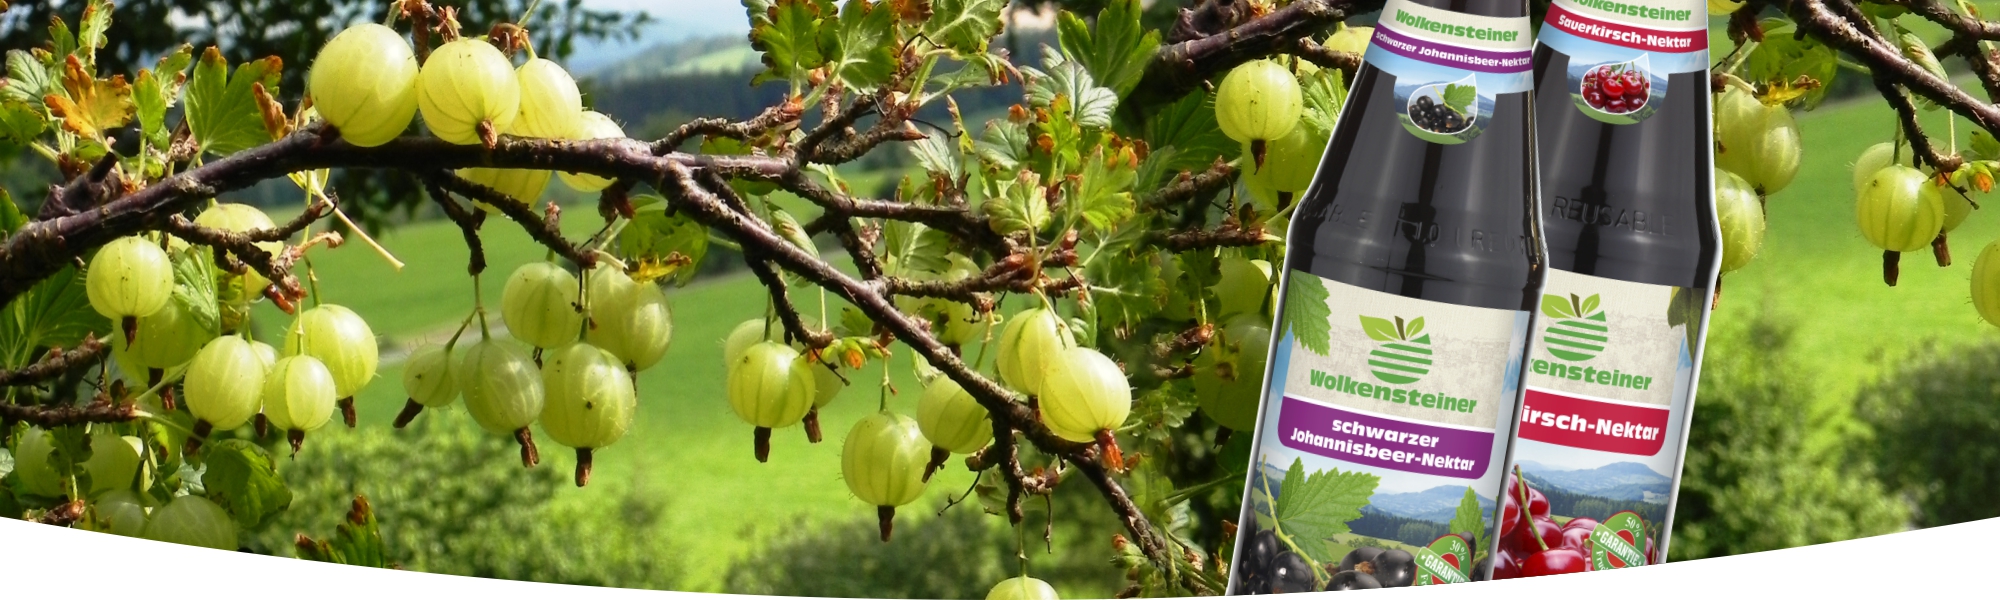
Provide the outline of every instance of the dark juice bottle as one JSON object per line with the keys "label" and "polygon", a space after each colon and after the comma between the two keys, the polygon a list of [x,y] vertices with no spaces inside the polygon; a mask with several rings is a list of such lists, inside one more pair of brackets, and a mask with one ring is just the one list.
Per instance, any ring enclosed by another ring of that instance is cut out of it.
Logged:
{"label": "dark juice bottle", "polygon": [[1506,456],[1516,420],[1521,369],[1534,310],[1540,302],[1544,263],[1536,208],[1530,27],[1525,0],[1390,0],[1383,11],[1312,185],[1302,195],[1288,234],[1287,256],[1230,586],[1232,594],[1359,589],[1465,582],[1486,577]]}
{"label": "dark juice bottle", "polygon": [[1555,0],[1540,31],[1534,55],[1541,211],[1550,266],[1529,351],[1522,416],[1509,474],[1495,578],[1531,576],[1654,564],[1663,559],[1710,299],[1719,263],[1719,235],[1712,200],[1708,70],[1705,3],[1694,0]]}

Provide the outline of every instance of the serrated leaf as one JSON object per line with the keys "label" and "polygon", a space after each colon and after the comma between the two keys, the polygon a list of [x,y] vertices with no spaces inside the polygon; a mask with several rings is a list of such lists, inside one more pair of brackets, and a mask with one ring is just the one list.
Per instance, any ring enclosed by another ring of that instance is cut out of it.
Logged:
{"label": "serrated leaf", "polygon": [[6,85],[0,87],[0,98],[26,103],[40,110],[44,107],[43,97],[55,90],[53,79],[48,68],[30,53],[22,50],[7,51],[6,67],[8,72]]}
{"label": "serrated leaf", "polygon": [[65,58],[64,69],[60,82],[65,94],[47,94],[43,99],[52,115],[61,120],[64,129],[86,138],[101,140],[105,130],[121,127],[130,121],[133,113],[132,88],[121,74],[108,79],[99,79],[93,76],[75,56]]}
{"label": "serrated leaf", "polygon": [[1294,273],[1286,278],[1290,288],[1284,309],[1286,325],[1300,345],[1320,356],[1327,356],[1330,351],[1330,326],[1331,308],[1326,304],[1330,295],[1323,281],[1310,274]]}
{"label": "serrated leaf", "polygon": [[187,71],[193,60],[193,45],[183,43],[172,51],[161,56],[156,63],[154,70],[156,76],[160,79],[168,101],[166,105],[170,107],[177,103],[188,76]]}
{"label": "serrated leaf", "polygon": [[59,18],[52,18],[48,29],[50,36],[49,44],[52,56],[58,62],[69,56],[73,56],[78,48],[77,39],[67,24]]}
{"label": "serrated leaf", "polygon": [[1136,158],[1131,148],[1122,148],[1107,156],[1101,146],[1087,161],[1072,205],[1092,227],[1101,232],[1109,232],[1134,214],[1134,205],[1130,191],[1136,176]]}
{"label": "serrated leaf", "polygon": [[133,96],[136,112],[141,128],[149,143],[156,147],[164,147],[170,140],[170,135],[165,126],[165,118],[168,105],[165,91],[159,80],[147,69],[142,69],[139,74],[135,83]]}
{"label": "serrated leaf", "polygon": [[243,63],[231,72],[229,64],[216,47],[210,46],[195,66],[187,88],[185,103],[186,121],[202,151],[220,155],[228,155],[273,141],[262,115],[262,105],[256,97],[253,87],[260,83],[275,96],[282,73],[282,60],[275,56]]}
{"label": "serrated leaf", "polygon": [[895,17],[890,7],[865,1],[849,0],[841,10],[837,21],[828,19],[820,27],[820,49],[833,76],[845,82],[850,89],[870,89],[887,82],[894,73],[898,46],[895,31]]}
{"label": "serrated leaf", "polygon": [[1022,125],[1002,120],[988,121],[984,134],[978,142],[978,156],[986,165],[989,172],[1011,172],[1020,168],[1028,159],[1028,149],[1029,141],[1027,129]]}
{"label": "serrated leaf", "polygon": [[88,65],[95,66],[95,55],[97,50],[106,46],[108,41],[106,33],[111,24],[113,8],[110,0],[92,0],[83,10],[77,37],[77,51]]}
{"label": "serrated leaf", "polygon": [[1007,6],[1009,0],[933,0],[931,16],[924,24],[924,34],[931,42],[962,56],[985,53],[991,39],[1000,33],[1002,28],[1001,13]]}
{"label": "serrated leaf", "polygon": [[1159,167],[1169,173],[1208,168],[1217,158],[1234,156],[1240,145],[1223,134],[1216,120],[1212,104],[1206,92],[1196,91],[1160,109],[1149,118],[1145,130],[1145,139],[1156,155],[1164,149],[1174,149],[1171,160]]}
{"label": "serrated leaf", "polygon": [[1059,101],[1066,101],[1068,111],[1079,125],[1086,127],[1104,128],[1110,126],[1112,114],[1118,104],[1118,95],[1110,89],[1098,85],[1085,67],[1073,60],[1046,65],[1046,71],[1027,68],[1022,69],[1029,79],[1028,90],[1030,101],[1038,106],[1052,106]]}
{"label": "serrated leaf", "polygon": [[1000,193],[984,201],[982,208],[992,230],[1001,235],[1038,231],[1047,225],[1051,216],[1048,202],[1044,195],[1039,173],[1025,170],[1020,172],[1016,178],[1000,181]]}
{"label": "serrated leaf", "polygon": [[[1115,330],[1135,324],[1158,312],[1166,299],[1167,289],[1161,275],[1162,266],[1160,256],[1153,252],[1117,252],[1108,254],[1100,253],[1086,266],[1086,275],[1092,283],[1091,301],[1095,306],[1097,328]],[[1155,424],[1151,419],[1141,419],[1137,422]],[[1164,413],[1155,416],[1171,416]]]}
{"label": "serrated leaf", "polygon": [[619,238],[621,251],[627,256],[663,264],[685,264],[671,272],[676,278],[675,285],[685,285],[698,270],[692,267],[700,265],[709,247],[709,236],[706,228],[682,212],[667,212],[667,204],[661,196],[642,194],[633,196],[634,217]]}
{"label": "serrated leaf", "polygon": [[175,285],[171,301],[177,302],[187,310],[192,324],[208,334],[203,339],[216,335],[220,329],[220,310],[216,288],[212,250],[202,246],[189,246],[172,254]]}
{"label": "serrated leaf", "polygon": [[902,274],[919,273],[942,274],[950,268],[950,261],[947,255],[952,241],[949,235],[922,224],[896,220],[890,220],[884,223],[885,261]]}
{"label": "serrated leaf", "polygon": [[1322,69],[1312,74],[1304,77],[1302,88],[1305,108],[1303,123],[1312,128],[1322,137],[1334,130],[1339,114],[1347,98],[1347,88],[1336,70]]}
{"label": "serrated leaf", "polygon": [[37,349],[48,347],[73,347],[91,333],[111,331],[110,323],[90,307],[83,276],[72,266],[67,266],[15,299],[5,307],[5,317],[0,319],[0,348],[11,367],[24,366]]}
{"label": "serrated leaf", "polygon": [[945,136],[933,134],[922,138],[907,146],[911,155],[917,159],[920,168],[935,176],[941,176],[951,181],[957,181],[963,173],[963,167],[949,140]]}
{"label": "serrated leaf", "polygon": [[1476,90],[1472,85],[1449,84],[1445,87],[1441,100],[1446,106],[1463,115],[1471,115],[1470,109],[1476,98]]}
{"label": "serrated leaf", "polygon": [[1567,298],[1554,294],[1545,294],[1541,304],[1543,314],[1552,318],[1564,319],[1577,317]]}
{"label": "serrated leaf", "polygon": [[1094,25],[1067,10],[1060,13],[1058,27],[1059,41],[1063,54],[1072,61],[1082,64],[1103,85],[1122,97],[1135,87],[1160,45],[1160,32],[1148,29],[1140,23],[1144,10],[1138,0],[1112,0],[1099,14]]}
{"label": "serrated leaf", "polygon": [[1373,340],[1386,342],[1393,341],[1401,341],[1402,337],[1397,330],[1395,323],[1387,319],[1365,316],[1360,316],[1359,319],[1365,334]]}
{"label": "serrated leaf", "polygon": [[1451,533],[1469,533],[1476,536],[1485,535],[1486,530],[1484,517],[1485,513],[1481,508],[1478,498],[1468,485],[1449,527]]}
{"label": "serrated leaf", "polygon": [[274,460],[264,449],[247,440],[231,439],[203,447],[202,458],[206,470],[202,477],[206,497],[230,513],[238,525],[245,529],[256,529],[290,505],[292,494],[276,470]]}
{"label": "serrated leaf", "polygon": [[20,145],[24,145],[33,141],[46,129],[47,122],[38,106],[8,98],[0,100],[0,141]]}
{"label": "serrated leaf", "polygon": [[1301,459],[1295,459],[1285,476],[1273,512],[1279,528],[1318,563],[1333,562],[1322,541],[1349,530],[1347,523],[1361,517],[1361,508],[1367,504],[1379,482],[1379,476],[1362,472],[1344,472],[1334,469],[1307,474]]}
{"label": "serrated leaf", "polygon": [[826,63],[826,58],[821,54],[819,40],[820,23],[823,18],[836,17],[838,8],[829,0],[744,0],[751,22],[750,40],[753,48],[761,53],[766,70],[751,79],[753,85],[772,80],[803,81],[810,71]]}

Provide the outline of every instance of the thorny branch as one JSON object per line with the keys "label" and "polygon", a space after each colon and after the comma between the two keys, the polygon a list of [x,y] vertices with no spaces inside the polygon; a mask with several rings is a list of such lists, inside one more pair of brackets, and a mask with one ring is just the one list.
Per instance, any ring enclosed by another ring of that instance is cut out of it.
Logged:
{"label": "thorny branch", "polygon": [[75,348],[67,351],[53,350],[36,362],[17,370],[0,370],[0,387],[14,387],[38,384],[58,376],[70,370],[94,364],[104,356],[109,346],[96,337],[88,337]]}

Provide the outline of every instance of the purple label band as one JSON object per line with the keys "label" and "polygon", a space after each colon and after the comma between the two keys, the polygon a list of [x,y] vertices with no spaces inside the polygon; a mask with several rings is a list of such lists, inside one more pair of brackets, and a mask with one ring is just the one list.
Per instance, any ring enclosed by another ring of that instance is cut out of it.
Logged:
{"label": "purple label band", "polygon": [[1447,428],[1361,414],[1314,403],[1287,396],[1281,406],[1278,432],[1285,447],[1347,462],[1408,472],[1468,479],[1478,478],[1485,473],[1495,437],[1494,433]]}
{"label": "purple label band", "polygon": [[1532,70],[1532,50],[1505,52],[1484,51],[1433,42],[1398,33],[1385,26],[1377,26],[1371,44],[1392,53],[1413,59],[1453,68],[1471,71],[1493,73],[1520,73]]}

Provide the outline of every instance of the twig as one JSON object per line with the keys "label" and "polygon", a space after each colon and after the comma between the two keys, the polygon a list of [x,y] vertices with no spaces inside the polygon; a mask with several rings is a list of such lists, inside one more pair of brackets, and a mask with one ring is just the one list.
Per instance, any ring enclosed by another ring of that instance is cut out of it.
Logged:
{"label": "twig", "polygon": [[16,387],[36,384],[56,377],[73,369],[93,365],[103,357],[108,347],[103,341],[94,336],[88,336],[73,349],[66,351],[52,350],[39,361],[17,370],[0,370],[0,387]]}

